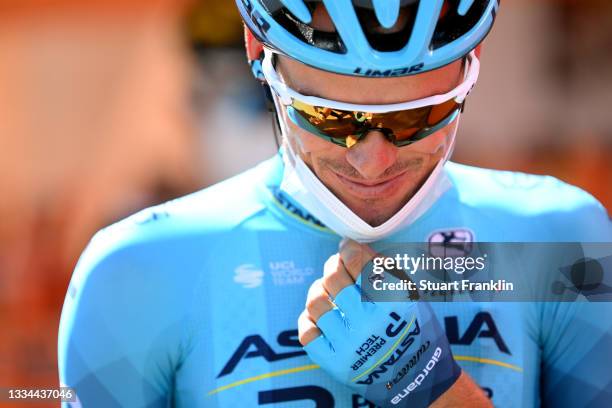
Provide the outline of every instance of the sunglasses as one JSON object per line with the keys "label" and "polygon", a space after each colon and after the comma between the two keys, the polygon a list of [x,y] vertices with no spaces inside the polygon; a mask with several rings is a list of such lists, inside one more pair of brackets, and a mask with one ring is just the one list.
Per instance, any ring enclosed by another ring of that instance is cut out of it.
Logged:
{"label": "sunglasses", "polygon": [[388,140],[399,147],[412,144],[438,131],[454,121],[463,109],[465,99],[473,87],[478,77],[479,69],[479,61],[473,52],[466,57],[464,79],[456,88],[444,94],[431,96],[417,100],[402,103],[378,105],[365,105],[340,102],[312,96],[303,95],[287,86],[280,78],[274,67],[274,54],[266,48],[262,68],[265,79],[277,96],[279,101],[286,109],[288,116],[295,125],[321,138],[346,148],[351,147],[373,130],[382,132]]}

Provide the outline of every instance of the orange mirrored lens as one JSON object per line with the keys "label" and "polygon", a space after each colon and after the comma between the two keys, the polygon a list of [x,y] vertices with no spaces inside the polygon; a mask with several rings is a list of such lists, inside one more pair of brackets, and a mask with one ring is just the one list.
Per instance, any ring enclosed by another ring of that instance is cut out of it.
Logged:
{"label": "orange mirrored lens", "polygon": [[406,110],[383,113],[371,113],[355,111],[349,111],[309,105],[300,101],[294,100],[292,106],[301,116],[323,134],[334,139],[344,139],[361,134],[372,128],[388,129],[398,141],[407,140],[411,138],[421,130],[435,125],[447,117],[461,106],[454,100],[450,100],[441,104]]}
{"label": "orange mirrored lens", "polygon": [[297,112],[305,119],[319,130],[329,136],[336,138],[344,138],[350,135],[353,135],[363,126],[364,120],[362,120],[361,112],[346,111],[316,106],[308,105],[299,101],[295,101],[292,105]]}
{"label": "orange mirrored lens", "polygon": [[431,106],[431,110],[428,117],[427,122],[427,126],[432,126],[438,123],[451,114],[454,110],[458,109],[459,105],[454,99],[448,101],[441,104]]}

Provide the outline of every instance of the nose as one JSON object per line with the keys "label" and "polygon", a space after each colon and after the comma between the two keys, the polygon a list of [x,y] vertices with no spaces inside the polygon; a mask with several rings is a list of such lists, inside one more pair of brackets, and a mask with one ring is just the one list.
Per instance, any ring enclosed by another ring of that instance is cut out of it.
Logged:
{"label": "nose", "polygon": [[379,131],[371,131],[351,148],[347,149],[346,156],[347,161],[366,179],[375,180],[397,161],[398,149],[393,143],[389,142],[383,133]]}

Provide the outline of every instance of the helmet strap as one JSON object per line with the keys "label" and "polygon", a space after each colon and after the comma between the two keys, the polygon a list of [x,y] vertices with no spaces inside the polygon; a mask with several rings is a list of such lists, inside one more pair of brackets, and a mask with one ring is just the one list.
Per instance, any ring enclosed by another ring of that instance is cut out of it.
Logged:
{"label": "helmet strap", "polygon": [[278,150],[280,149],[281,143],[281,126],[280,121],[274,100],[273,101],[272,91],[270,87],[267,83],[261,83],[264,90],[267,108],[271,115],[272,120],[272,124],[275,142]]}

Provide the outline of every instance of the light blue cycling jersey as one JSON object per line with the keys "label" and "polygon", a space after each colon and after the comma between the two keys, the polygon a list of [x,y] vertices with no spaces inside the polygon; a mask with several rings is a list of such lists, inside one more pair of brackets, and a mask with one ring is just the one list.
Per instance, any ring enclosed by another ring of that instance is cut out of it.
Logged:
{"label": "light blue cycling jersey", "polygon": [[[278,156],[242,174],[194,194],[145,210],[98,233],[79,261],[67,293],[59,331],[59,366],[61,383],[75,388],[83,407],[251,407],[271,405],[281,407],[370,407],[374,406],[332,378],[310,361],[297,340],[297,319],[304,307],[307,290],[315,279],[321,277],[323,263],[338,250],[339,238],[279,193],[283,162]],[[612,303],[516,303],[432,303],[435,313],[445,329],[456,361],[487,393],[496,407],[603,407],[612,405]],[[466,235],[481,242],[612,242],[612,226],[604,208],[587,193],[553,178],[487,170],[447,162],[445,169],[453,185],[415,224],[388,238],[386,242],[427,242],[433,234]]]}

